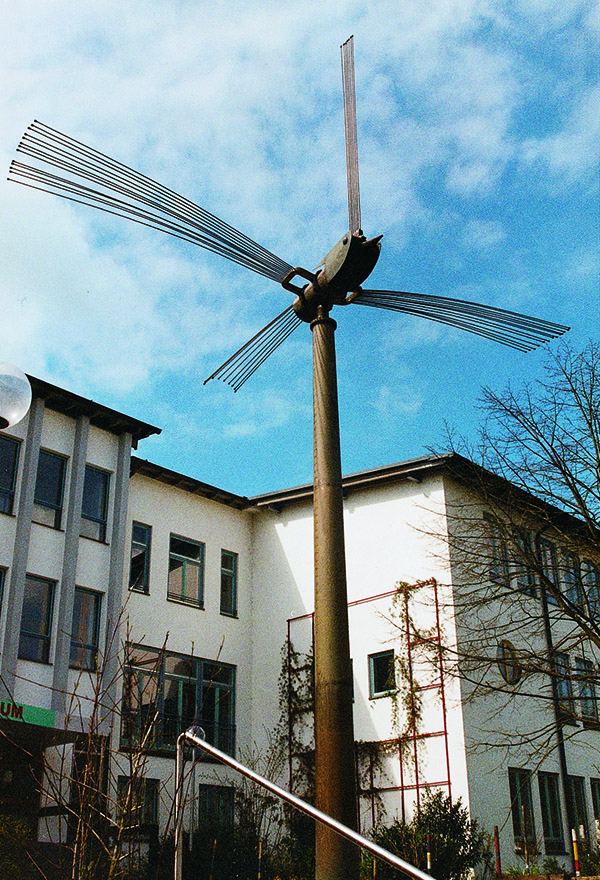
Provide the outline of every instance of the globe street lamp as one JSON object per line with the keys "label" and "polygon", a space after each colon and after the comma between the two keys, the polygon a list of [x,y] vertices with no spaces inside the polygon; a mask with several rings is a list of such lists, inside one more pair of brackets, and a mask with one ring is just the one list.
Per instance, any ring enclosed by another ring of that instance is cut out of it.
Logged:
{"label": "globe street lamp", "polygon": [[21,421],[27,413],[31,404],[32,396],[31,386],[27,377],[19,368],[8,362],[2,361],[0,365],[0,430],[10,427]]}

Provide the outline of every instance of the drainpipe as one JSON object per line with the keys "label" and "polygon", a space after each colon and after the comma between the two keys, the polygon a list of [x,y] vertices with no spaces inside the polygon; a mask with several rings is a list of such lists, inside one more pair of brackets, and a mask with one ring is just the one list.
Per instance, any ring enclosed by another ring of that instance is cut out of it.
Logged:
{"label": "drainpipe", "polygon": [[[568,786],[568,773],[565,746],[562,731],[561,715],[557,679],[555,669],[554,649],[546,591],[544,585],[540,582],[540,589],[542,608],[542,615],[551,680],[553,710],[560,770],[561,784],[565,808],[565,816],[569,840],[570,834],[569,806],[570,798]],[[565,831],[564,820],[563,821],[563,835]]]}

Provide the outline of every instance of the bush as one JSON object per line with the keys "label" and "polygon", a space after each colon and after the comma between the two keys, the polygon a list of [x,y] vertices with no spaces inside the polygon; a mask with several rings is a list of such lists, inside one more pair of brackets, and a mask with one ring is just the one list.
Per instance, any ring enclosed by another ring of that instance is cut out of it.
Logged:
{"label": "bush", "polygon": [[[432,865],[430,873],[438,880],[464,880],[472,869],[480,865],[487,867],[491,862],[491,850],[488,836],[479,827],[477,822],[469,818],[467,810],[462,806],[460,798],[455,803],[441,792],[430,792],[426,794],[419,813],[409,822],[395,820],[390,826],[380,826],[374,830],[373,837],[376,843],[422,870],[427,871],[427,837],[429,833]],[[388,864],[377,859],[377,880],[396,880],[399,872]],[[363,876],[372,877],[373,858],[369,856],[363,860]]]}

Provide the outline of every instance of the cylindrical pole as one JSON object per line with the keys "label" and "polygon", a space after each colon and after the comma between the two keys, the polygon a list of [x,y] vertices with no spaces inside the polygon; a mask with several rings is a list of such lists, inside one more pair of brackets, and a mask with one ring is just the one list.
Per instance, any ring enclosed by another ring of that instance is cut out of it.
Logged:
{"label": "cylindrical pole", "polygon": [[185,732],[177,738],[176,753],[175,808],[174,851],[174,880],[182,880],[183,868],[183,792],[184,766]]}
{"label": "cylindrical pole", "polygon": [[576,830],[571,828],[573,849],[574,863],[575,873],[577,877],[581,876],[578,851],[578,844]]}
{"label": "cylindrical pole", "polygon": [[431,862],[431,852],[430,835],[431,834],[427,833],[426,842],[427,866],[427,870],[430,874],[432,865]]}
{"label": "cylindrical pole", "polygon": [[499,830],[497,824],[494,827],[494,840],[495,862],[495,870],[496,878],[500,878],[502,874],[501,867],[500,851],[499,838]]}
{"label": "cylindrical pole", "polygon": [[[356,772],[355,767],[352,695],[352,675],[350,658],[344,537],[341,463],[334,332],[337,325],[321,306],[317,318],[311,322],[313,341],[314,489],[315,665],[315,795],[317,808],[353,829],[357,828]],[[316,880],[357,880],[359,869],[359,850],[325,826],[318,824],[316,831]]]}

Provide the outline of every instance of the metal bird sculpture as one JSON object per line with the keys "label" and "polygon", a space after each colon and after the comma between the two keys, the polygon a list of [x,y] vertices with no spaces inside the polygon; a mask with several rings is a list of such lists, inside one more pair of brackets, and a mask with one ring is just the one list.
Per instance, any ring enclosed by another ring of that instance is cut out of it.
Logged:
{"label": "metal bird sculpture", "polygon": [[[367,239],[361,230],[353,42],[352,36],[341,47],[344,108],[349,228],[313,272],[292,266],[217,217],[168,188],[97,151],[37,121],[27,128],[17,151],[60,172],[12,161],[9,180],[133,220],[214,252],[276,282],[295,297],[292,302],[209,377],[222,379],[237,391],[294,330],[308,322],[313,336],[315,595],[315,770],[316,806],[353,829],[357,818],[352,696],[343,523],[343,511],[334,334],[336,324],[329,314],[335,306],[359,305],[416,315],[467,331],[525,352],[570,329],[549,321],[469,301],[415,293],[361,288],[381,256],[381,236]],[[358,880],[356,848],[326,828],[317,829],[316,880]]]}

